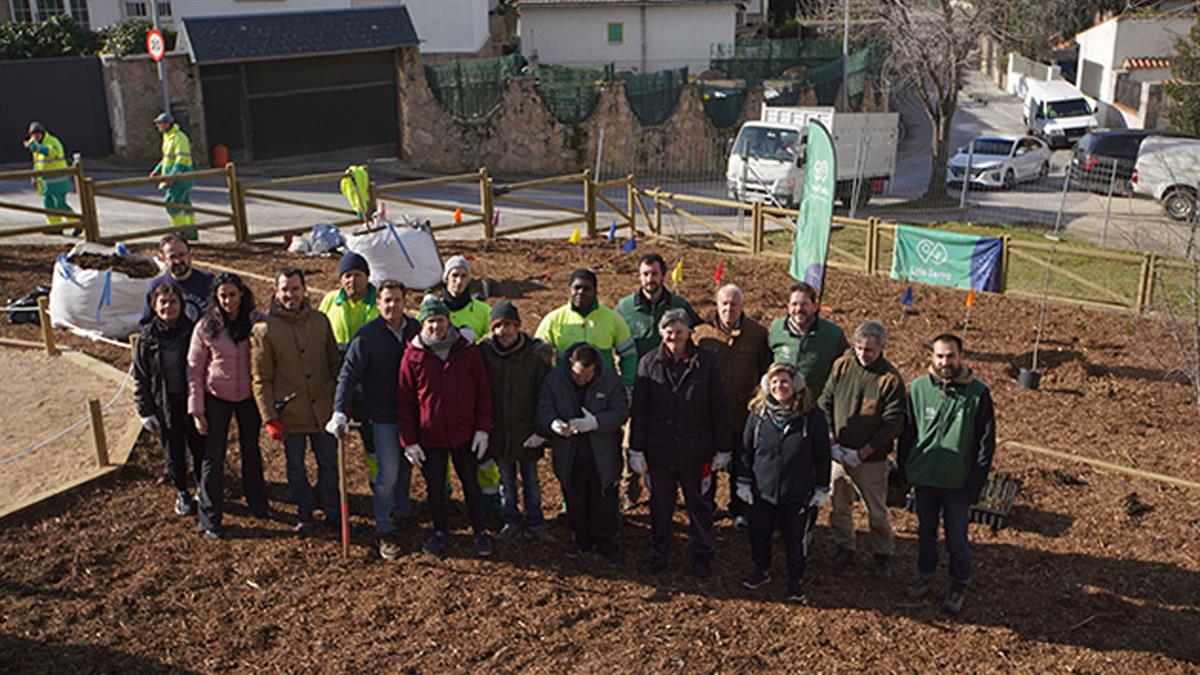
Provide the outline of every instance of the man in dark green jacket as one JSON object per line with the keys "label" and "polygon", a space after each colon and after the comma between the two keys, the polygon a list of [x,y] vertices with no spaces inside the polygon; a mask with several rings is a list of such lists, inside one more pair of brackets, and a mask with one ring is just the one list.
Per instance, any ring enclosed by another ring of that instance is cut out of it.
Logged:
{"label": "man in dark green jacket", "polygon": [[894,536],[886,502],[889,468],[887,457],[904,427],[906,399],[903,380],[899,372],[882,356],[887,334],[879,321],[867,321],[857,327],[853,335],[853,353],[837,358],[818,403],[828,422],[833,459],[832,484],[831,534],[838,551],[834,558],[835,569],[845,569],[853,562],[856,549],[853,510],[856,493],[861,494],[868,510],[873,558],[873,574],[879,578],[890,578],[890,559],[894,552]]}
{"label": "man in dark green jacket", "polygon": [[663,282],[666,272],[666,262],[658,253],[650,253],[642,256],[638,262],[639,289],[621,299],[615,309],[628,326],[635,343],[638,359],[657,348],[661,343],[658,326],[663,314],[668,310],[678,308],[687,312],[690,324],[693,328],[701,322],[688,301],[681,296],[670,292],[664,287]]}
{"label": "man in dark green jacket", "polygon": [[768,339],[775,361],[793,364],[805,378],[808,389],[817,397],[822,392],[834,361],[845,353],[849,346],[842,329],[835,324],[820,317],[817,289],[806,283],[798,282],[789,288],[788,315],[774,320],[770,327]]}
{"label": "man in dark green jacket", "polygon": [[900,445],[898,461],[908,480],[915,488],[918,523],[918,577],[908,592],[913,599],[926,596],[931,590],[938,563],[938,520],[944,519],[946,544],[950,559],[949,572],[953,585],[942,606],[948,613],[957,614],[961,611],[970,577],[970,556],[968,540],[969,509],[978,499],[989,473],[995,449],[995,424],[993,403],[988,388],[962,363],[963,347],[960,337],[947,333],[934,338],[931,345],[931,365],[928,373],[913,380],[909,388],[907,419]]}
{"label": "man in dark green jacket", "polygon": [[[537,466],[548,440],[537,433],[535,419],[540,388],[551,368],[553,350],[549,345],[522,332],[519,310],[510,300],[502,300],[490,312],[490,334],[480,344],[492,391],[493,427],[489,440],[488,456],[499,466],[501,507],[504,526],[496,538],[500,541],[511,540],[523,533],[544,542],[552,542],[553,538],[545,529],[541,505],[541,494]],[[519,510],[517,479],[518,471],[524,487],[524,515]]]}

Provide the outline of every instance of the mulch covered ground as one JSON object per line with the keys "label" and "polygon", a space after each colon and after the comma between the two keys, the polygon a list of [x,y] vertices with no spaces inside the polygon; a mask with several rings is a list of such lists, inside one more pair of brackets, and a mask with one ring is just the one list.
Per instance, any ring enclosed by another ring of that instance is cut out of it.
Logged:
{"label": "mulch covered ground", "polygon": [[[302,539],[291,534],[281,448],[264,439],[270,497],[279,519],[259,522],[247,514],[233,480],[225,541],[213,544],[196,535],[194,520],[173,516],[170,491],[156,484],[161,450],[144,435],[130,465],[111,482],[69,495],[0,524],[0,661],[7,671],[444,671],[753,670],[1188,670],[1200,663],[1200,503],[1196,492],[1001,447],[994,469],[1025,481],[1008,526],[997,533],[972,525],[974,580],[963,615],[951,620],[932,602],[910,602],[902,592],[915,570],[915,517],[893,509],[898,538],[895,581],[874,581],[861,554],[858,569],[836,576],[827,564],[834,551],[822,516],[810,560],[807,608],[783,603],[782,558],[777,556],[774,583],[755,593],[737,583],[749,570],[748,543],[727,519],[718,523],[718,557],[713,578],[700,583],[689,575],[685,523],[680,513],[672,569],[652,578],[635,572],[645,555],[649,512],[644,504],[626,517],[621,536],[629,564],[617,571],[592,558],[566,560],[558,547],[521,542],[498,546],[490,561],[473,558],[463,513],[451,514],[457,531],[444,561],[419,554],[427,525],[408,525],[401,531],[407,555],[389,564],[372,555],[366,471],[357,459],[350,462],[351,506],[359,530],[350,559],[341,558],[336,532]],[[1018,390],[1017,370],[1030,365],[1039,307],[1032,301],[984,294],[976,300],[967,336],[969,362],[994,393],[1001,437],[1196,481],[1200,420],[1188,385],[1174,371],[1171,343],[1155,322],[1108,311],[1050,305],[1039,366],[1044,374],[1041,393]],[[635,287],[635,258],[605,243],[517,242],[442,244],[443,254],[466,253],[493,282],[490,292],[516,301],[531,332],[544,312],[564,302],[568,273],[584,262],[598,270],[601,300],[610,305]],[[917,315],[903,315],[898,299],[906,284],[832,270],[823,314],[848,330],[866,318],[880,318],[890,329],[887,355],[909,379],[925,370],[924,340],[945,329],[963,329],[963,293],[916,286]],[[713,271],[722,259],[727,280],[746,288],[748,312],[764,320],[783,314],[788,281],[783,263],[665,245],[653,248],[685,265],[682,291],[703,315],[712,313]],[[195,257],[266,275],[288,262],[312,270],[310,286],[333,288],[337,260],[290,256],[278,245],[200,246]],[[18,297],[48,279],[57,249],[50,247],[0,248],[0,296]],[[58,333],[60,340],[126,368],[128,352]],[[542,466],[545,511],[551,515],[561,496],[546,461]],[[37,340],[36,327],[3,325],[0,336]],[[251,282],[262,302],[269,286]],[[568,530],[555,525],[551,531],[565,542]]]}

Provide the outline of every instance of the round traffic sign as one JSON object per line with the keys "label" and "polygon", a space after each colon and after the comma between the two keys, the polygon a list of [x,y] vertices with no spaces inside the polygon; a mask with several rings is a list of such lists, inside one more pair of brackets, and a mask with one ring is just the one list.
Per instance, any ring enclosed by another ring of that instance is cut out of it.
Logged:
{"label": "round traffic sign", "polygon": [[147,33],[146,40],[147,50],[153,60],[157,62],[163,59],[166,49],[165,39],[162,33],[157,29],[152,29]]}

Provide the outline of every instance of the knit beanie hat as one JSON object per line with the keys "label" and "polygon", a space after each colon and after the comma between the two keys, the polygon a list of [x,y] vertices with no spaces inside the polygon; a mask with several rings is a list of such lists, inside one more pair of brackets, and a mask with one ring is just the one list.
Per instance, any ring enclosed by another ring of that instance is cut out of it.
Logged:
{"label": "knit beanie hat", "polygon": [[423,298],[418,311],[418,319],[421,323],[433,316],[442,316],[449,317],[450,311],[444,302],[436,296],[431,294],[426,294]]}
{"label": "knit beanie hat", "polygon": [[490,326],[494,327],[498,323],[502,321],[512,321],[520,325],[521,321],[517,307],[509,300],[506,299],[501,301],[491,310],[490,321]]}
{"label": "knit beanie hat", "polygon": [[361,255],[352,251],[346,253],[342,258],[339,265],[338,272],[339,278],[346,273],[350,271],[360,271],[369,277],[370,273],[369,266],[365,258]]}
{"label": "knit beanie hat", "polygon": [[447,280],[451,271],[456,268],[462,268],[466,270],[469,278],[471,274],[471,269],[469,261],[465,257],[460,255],[450,257],[445,263],[442,277],[443,283]]}

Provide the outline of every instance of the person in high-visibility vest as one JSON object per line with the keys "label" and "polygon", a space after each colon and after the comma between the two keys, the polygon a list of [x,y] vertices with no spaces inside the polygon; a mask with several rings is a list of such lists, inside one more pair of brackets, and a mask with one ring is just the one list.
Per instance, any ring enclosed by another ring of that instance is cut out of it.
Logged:
{"label": "person in high-visibility vest", "polygon": [[[157,116],[154,121],[156,127],[162,135],[162,142],[161,146],[162,158],[149,175],[154,176],[169,176],[194,171],[189,138],[179,127],[170,113],[164,112]],[[174,227],[189,228],[195,225],[194,213],[190,210],[172,208],[174,204],[191,206],[190,193],[195,181],[187,180],[179,180],[169,183],[160,183],[159,188],[163,190],[166,210]],[[184,232],[185,237],[192,240],[198,239],[198,233],[193,229],[189,229]]]}
{"label": "person in high-visibility vest", "polygon": [[[29,125],[28,138],[22,143],[33,155],[33,170],[38,171],[68,168],[63,146],[59,139],[48,132],[40,122],[34,121]],[[71,175],[60,175],[35,179],[38,194],[42,197],[43,208],[64,211],[70,211],[66,196],[71,187]],[[53,225],[66,221],[66,216],[47,213],[45,217],[46,223]]]}

